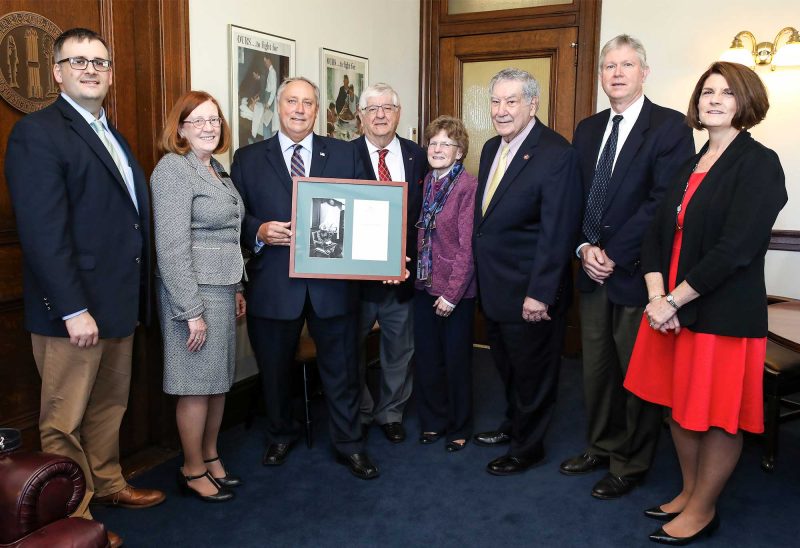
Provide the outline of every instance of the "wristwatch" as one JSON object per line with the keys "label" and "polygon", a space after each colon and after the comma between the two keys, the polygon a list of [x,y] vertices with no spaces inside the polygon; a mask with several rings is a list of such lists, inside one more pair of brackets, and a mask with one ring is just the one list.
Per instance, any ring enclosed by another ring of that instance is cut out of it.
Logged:
{"label": "wristwatch", "polygon": [[674,298],[672,294],[670,293],[666,295],[665,299],[673,308],[677,310],[681,307],[676,303]]}

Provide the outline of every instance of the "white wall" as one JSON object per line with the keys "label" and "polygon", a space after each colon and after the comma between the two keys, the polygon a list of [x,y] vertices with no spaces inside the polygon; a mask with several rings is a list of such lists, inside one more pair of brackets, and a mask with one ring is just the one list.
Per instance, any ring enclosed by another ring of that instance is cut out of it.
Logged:
{"label": "white wall", "polygon": [[[750,30],[759,41],[772,41],[780,29],[787,26],[800,27],[800,4],[795,0],[727,0],[723,3],[692,0],[649,1],[632,0],[603,0],[600,45],[621,33],[628,33],[642,40],[647,51],[651,73],[645,86],[646,95],[656,103],[686,112],[689,97],[698,77],[729,45],[736,33],[742,30]],[[800,230],[800,143],[797,129],[800,125],[798,94],[800,87],[800,69],[779,69],[773,72],[763,66],[755,69],[768,87],[771,106],[765,121],[751,130],[754,137],[777,152],[784,168],[789,201],[777,219],[775,229]],[[767,255],[767,288],[770,293],[800,298],[800,285],[795,281],[800,275],[800,253],[771,251]],[[608,108],[608,101],[602,89],[598,89],[597,110]],[[695,136],[698,148],[706,141],[705,133],[696,131]]]}
{"label": "white wall", "polygon": [[[192,88],[204,90],[215,96],[230,116],[230,69],[228,59],[228,23],[293,39],[296,43],[296,74],[320,83],[320,47],[331,49],[369,58],[369,83],[387,82],[397,90],[403,107],[398,133],[407,138],[408,128],[417,126],[418,112],[419,44],[419,0],[227,0],[189,0],[191,77]],[[223,155],[219,160],[227,165],[229,158]]]}

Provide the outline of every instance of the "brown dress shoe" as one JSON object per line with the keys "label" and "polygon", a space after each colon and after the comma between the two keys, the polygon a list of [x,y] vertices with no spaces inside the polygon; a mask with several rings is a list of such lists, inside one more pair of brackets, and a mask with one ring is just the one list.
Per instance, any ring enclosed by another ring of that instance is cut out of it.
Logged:
{"label": "brown dress shoe", "polygon": [[118,535],[112,531],[106,529],[109,545],[110,548],[117,548],[123,546],[123,538]]}
{"label": "brown dress shoe", "polygon": [[91,503],[102,505],[136,509],[147,508],[158,505],[164,501],[166,497],[162,491],[151,489],[141,489],[135,488],[130,485],[126,485],[126,487],[116,493],[100,497],[94,496]]}

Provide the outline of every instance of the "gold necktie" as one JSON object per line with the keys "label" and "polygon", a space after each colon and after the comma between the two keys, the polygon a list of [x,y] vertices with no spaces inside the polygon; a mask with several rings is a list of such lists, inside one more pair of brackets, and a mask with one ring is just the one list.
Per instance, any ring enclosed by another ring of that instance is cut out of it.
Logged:
{"label": "gold necktie", "polygon": [[126,181],[125,175],[125,171],[123,168],[122,163],[114,147],[106,136],[104,127],[100,120],[94,120],[90,124],[108,151],[111,157],[118,169],[123,180]]}
{"label": "gold necktie", "polygon": [[501,153],[496,169],[487,189],[485,195],[482,208],[482,213],[485,215],[492,198],[506,170],[507,159],[511,145],[506,144]]}

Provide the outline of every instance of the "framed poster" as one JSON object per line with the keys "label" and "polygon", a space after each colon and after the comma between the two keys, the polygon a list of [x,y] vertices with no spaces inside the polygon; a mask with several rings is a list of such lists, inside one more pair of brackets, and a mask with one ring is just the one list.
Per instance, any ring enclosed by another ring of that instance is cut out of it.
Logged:
{"label": "framed poster", "polygon": [[229,52],[231,103],[231,112],[230,121],[233,141],[230,154],[240,147],[267,139],[278,131],[279,123],[277,112],[276,94],[277,88],[284,79],[295,74],[295,41],[293,40],[229,24],[230,47]]}
{"label": "framed poster", "polygon": [[405,259],[407,186],[404,182],[294,177],[293,181],[292,230],[290,249],[290,278],[316,278],[402,281],[405,277],[406,265]]}
{"label": "framed poster", "polygon": [[360,95],[369,84],[368,70],[369,62],[367,58],[327,49],[321,47],[320,72],[321,105],[319,111],[319,134],[347,141],[354,140],[362,134],[361,123],[358,115],[358,103]]}

